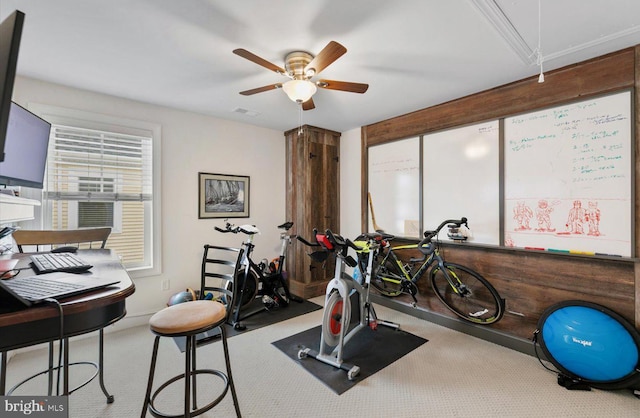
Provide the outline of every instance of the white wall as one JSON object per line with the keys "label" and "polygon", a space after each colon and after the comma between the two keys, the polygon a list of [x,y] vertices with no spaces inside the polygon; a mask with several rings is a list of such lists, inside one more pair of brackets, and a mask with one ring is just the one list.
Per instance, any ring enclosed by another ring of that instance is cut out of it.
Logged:
{"label": "white wall", "polygon": [[361,174],[361,129],[357,128],[341,134],[340,147],[340,234],[345,237],[353,239],[363,232],[361,229],[361,204],[360,200],[362,183]]}
{"label": "white wall", "polygon": [[[214,226],[223,226],[223,220],[211,219],[198,219],[198,172],[206,172],[250,176],[250,217],[230,220],[238,224],[248,223],[257,225],[262,232],[256,239],[255,259],[276,257],[279,251],[279,231],[276,227],[285,221],[285,138],[282,132],[224,120],[206,116],[66,87],[22,77],[16,79],[13,100],[24,106],[34,103],[51,105],[160,124],[162,128],[162,203],[161,214],[162,254],[162,274],[155,276],[135,279],[136,292],[127,300],[128,319],[134,322],[137,317],[146,322],[146,315],[164,307],[170,295],[189,287],[198,287],[203,245],[207,243],[239,247],[242,236],[215,232]],[[170,279],[170,291],[161,291],[160,282],[165,279]]]}

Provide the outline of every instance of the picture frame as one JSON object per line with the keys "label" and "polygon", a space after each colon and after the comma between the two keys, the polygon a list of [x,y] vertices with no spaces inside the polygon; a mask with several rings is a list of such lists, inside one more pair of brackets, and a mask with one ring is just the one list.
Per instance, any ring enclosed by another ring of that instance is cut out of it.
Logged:
{"label": "picture frame", "polygon": [[244,218],[249,217],[250,177],[248,176],[206,173],[199,171],[199,212],[198,219],[223,218]]}

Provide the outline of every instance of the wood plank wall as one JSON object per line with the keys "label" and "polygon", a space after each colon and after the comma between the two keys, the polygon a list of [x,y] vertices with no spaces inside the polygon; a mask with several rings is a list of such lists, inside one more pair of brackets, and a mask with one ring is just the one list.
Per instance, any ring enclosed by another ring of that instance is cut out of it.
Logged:
{"label": "wood plank wall", "polygon": [[[530,338],[544,309],[557,302],[572,299],[591,301],[612,308],[640,330],[640,260],[591,257],[575,255],[557,255],[509,248],[475,245],[467,243],[460,245],[445,245],[447,259],[473,267],[490,280],[506,300],[508,312],[503,320],[492,326],[497,330],[516,337]],[[477,122],[504,117],[620,90],[640,87],[640,45],[546,73],[544,83],[538,83],[536,76],[367,126],[361,128],[363,150],[361,160],[363,185],[361,200],[362,231],[368,229],[367,182],[367,148],[370,146]],[[635,218],[634,222],[636,257],[640,248],[640,96],[634,93],[635,137]],[[431,295],[427,280],[420,286],[419,305],[428,310],[449,314]],[[401,298],[398,303],[409,303],[408,298]]]}

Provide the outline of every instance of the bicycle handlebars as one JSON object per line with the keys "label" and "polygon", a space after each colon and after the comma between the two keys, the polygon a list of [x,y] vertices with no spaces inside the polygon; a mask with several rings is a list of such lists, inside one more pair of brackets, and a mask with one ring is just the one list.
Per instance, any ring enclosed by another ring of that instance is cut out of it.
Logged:
{"label": "bicycle handlebars", "polygon": [[219,232],[224,233],[232,233],[236,234],[239,233],[243,233],[247,235],[252,235],[257,234],[260,232],[255,225],[243,225],[237,226],[233,225],[226,221],[225,230],[217,226],[213,227]]}
{"label": "bicycle handlebars", "polygon": [[320,244],[318,243],[314,243],[316,244],[310,242],[306,240],[300,236],[299,235],[295,238],[300,241],[306,245],[311,247],[320,246]]}
{"label": "bicycle handlebars", "polygon": [[458,227],[464,225],[468,228],[467,217],[463,217],[458,220],[446,220],[441,223],[435,230],[425,231],[423,234],[425,238],[418,243],[418,248],[422,253],[426,255],[430,254],[433,250],[429,245],[434,237],[436,237],[440,231],[445,225],[452,224]]}

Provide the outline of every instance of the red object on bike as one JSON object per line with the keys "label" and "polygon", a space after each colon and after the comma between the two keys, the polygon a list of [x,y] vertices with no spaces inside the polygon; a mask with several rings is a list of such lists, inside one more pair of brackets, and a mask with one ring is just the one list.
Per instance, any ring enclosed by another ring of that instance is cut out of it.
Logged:
{"label": "red object on bike", "polygon": [[326,235],[324,234],[316,234],[316,240],[320,245],[329,250],[333,250],[333,246]]}
{"label": "red object on bike", "polygon": [[331,313],[329,330],[330,329],[332,335],[336,336],[340,334],[341,331],[342,321],[341,322],[342,317],[343,301],[341,300],[337,302],[333,306]]}

